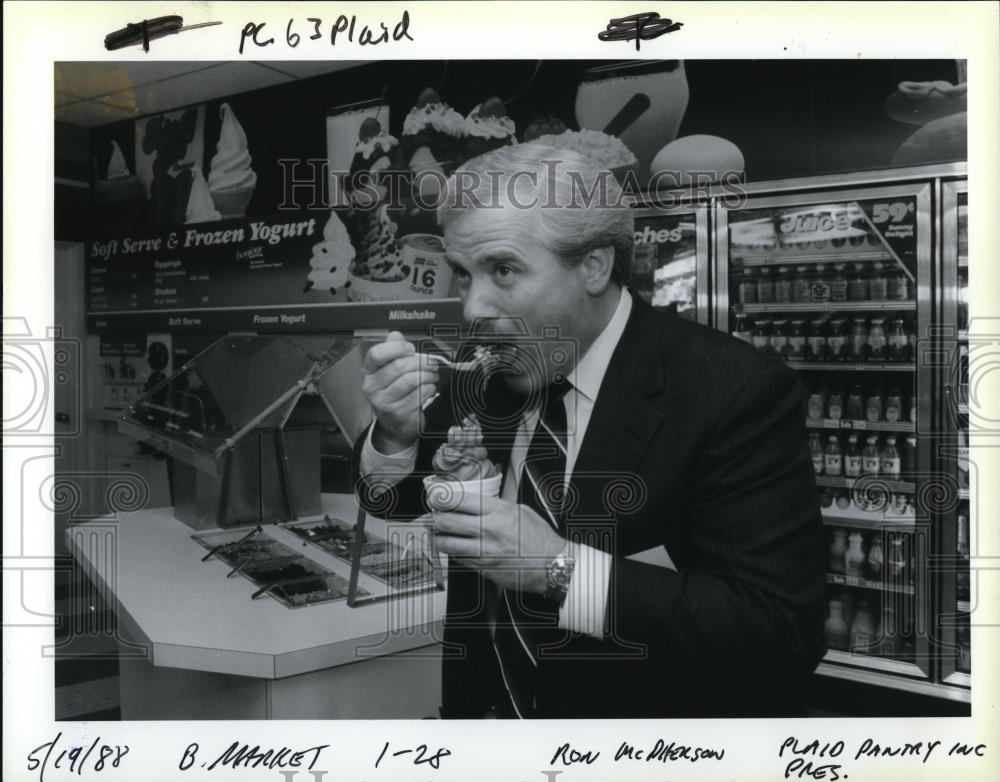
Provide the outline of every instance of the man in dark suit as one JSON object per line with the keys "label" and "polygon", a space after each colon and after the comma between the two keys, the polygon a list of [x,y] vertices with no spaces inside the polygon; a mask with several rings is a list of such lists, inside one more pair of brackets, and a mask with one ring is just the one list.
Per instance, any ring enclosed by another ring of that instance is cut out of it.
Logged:
{"label": "man in dark suit", "polygon": [[[590,717],[783,716],[803,713],[803,685],[823,653],[824,541],[811,463],[805,443],[801,389],[794,372],[727,335],[656,311],[626,289],[633,245],[633,219],[615,183],[587,159],[568,151],[524,143],[477,158],[452,178],[439,211],[449,260],[457,279],[466,319],[478,336],[495,344],[483,390],[459,372],[446,379],[397,332],[368,352],[364,388],[377,420],[356,446],[361,503],[387,520],[410,519],[432,510],[437,547],[450,557],[441,715],[448,717]],[[427,500],[421,481],[449,430],[471,413],[480,420],[485,452],[505,473],[500,496]]]}

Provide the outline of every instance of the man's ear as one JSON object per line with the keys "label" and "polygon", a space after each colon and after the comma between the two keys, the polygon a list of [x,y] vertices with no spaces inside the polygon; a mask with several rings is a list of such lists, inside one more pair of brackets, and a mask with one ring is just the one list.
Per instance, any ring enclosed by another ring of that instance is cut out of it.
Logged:
{"label": "man's ear", "polygon": [[609,246],[593,249],[585,256],[581,263],[581,270],[583,274],[586,291],[591,295],[597,296],[602,294],[607,288],[610,283],[614,266],[614,248]]}

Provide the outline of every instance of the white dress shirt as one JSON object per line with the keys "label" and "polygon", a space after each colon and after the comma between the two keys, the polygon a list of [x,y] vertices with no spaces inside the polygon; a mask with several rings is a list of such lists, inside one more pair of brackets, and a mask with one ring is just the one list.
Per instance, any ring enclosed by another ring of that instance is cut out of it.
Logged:
{"label": "white dress shirt", "polygon": [[[568,428],[567,439],[566,482],[572,474],[603,379],[614,351],[624,331],[632,306],[631,296],[623,286],[615,310],[609,322],[566,377],[572,387],[562,400],[566,407]],[[601,550],[577,543],[569,543],[576,565],[569,586],[566,599],[560,611],[559,627],[603,639],[607,599],[612,557]],[[362,476],[378,472],[381,480],[391,483],[411,473],[415,466],[417,449],[416,444],[394,455],[381,454],[372,443],[372,427],[361,453],[360,466]],[[501,497],[516,504],[520,474],[539,416],[539,411],[535,409],[523,415],[515,437]]]}

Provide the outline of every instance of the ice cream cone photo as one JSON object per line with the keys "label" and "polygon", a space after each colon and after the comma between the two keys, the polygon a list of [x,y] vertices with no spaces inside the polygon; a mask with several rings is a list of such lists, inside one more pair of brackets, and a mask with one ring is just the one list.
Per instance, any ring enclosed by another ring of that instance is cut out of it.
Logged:
{"label": "ice cream cone photo", "polygon": [[216,208],[224,218],[240,217],[244,216],[257,182],[257,176],[251,167],[252,158],[248,151],[246,134],[228,103],[223,103],[220,108],[220,116],[222,123],[216,154],[212,158],[208,182],[208,186]]}

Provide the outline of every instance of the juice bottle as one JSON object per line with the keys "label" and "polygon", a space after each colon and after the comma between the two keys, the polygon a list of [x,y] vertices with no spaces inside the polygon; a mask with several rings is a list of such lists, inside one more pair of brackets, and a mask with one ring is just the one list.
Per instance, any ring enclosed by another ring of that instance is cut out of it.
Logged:
{"label": "juice bottle", "polygon": [[847,576],[864,577],[866,557],[861,545],[863,541],[861,532],[854,531],[848,536],[848,545],[845,555],[845,572]]}
{"label": "juice bottle", "polygon": [[850,301],[864,301],[869,299],[869,291],[868,278],[865,273],[865,265],[860,262],[854,262],[852,269],[852,275],[848,282],[848,296]]}
{"label": "juice bottle", "polygon": [[869,291],[870,299],[876,301],[882,301],[887,299],[887,279],[883,264],[877,261],[873,266],[873,272],[869,280]]}
{"label": "juice bottle", "polygon": [[828,399],[827,410],[827,417],[834,420],[838,420],[843,417],[844,407],[844,397],[842,388],[838,383],[832,389]]}
{"label": "juice bottle", "polygon": [[901,420],[902,414],[902,399],[900,391],[897,387],[891,387],[886,398],[885,411],[885,417],[886,421],[895,423]]}
{"label": "juice bottle", "polygon": [[899,271],[891,276],[888,280],[888,299],[896,301],[905,301],[909,299],[909,280],[905,273]]}
{"label": "juice bottle", "polygon": [[870,648],[876,639],[874,626],[868,601],[863,598],[859,603],[851,628],[851,649],[857,652],[864,653],[874,651]]}
{"label": "juice bottle", "polygon": [[827,341],[825,333],[824,322],[820,320],[811,321],[809,335],[807,339],[807,361],[819,362],[826,361],[828,357],[827,352]]}
{"label": "juice bottle", "polygon": [[788,359],[791,361],[803,361],[806,356],[806,336],[805,321],[802,319],[796,319],[791,321],[791,332],[788,339],[789,348],[788,353]]}
{"label": "juice bottle", "polygon": [[853,326],[848,345],[849,360],[858,363],[865,361],[868,337],[867,320],[863,317],[858,317],[853,319]]}
{"label": "juice bottle", "polygon": [[900,461],[900,457],[895,445],[896,439],[893,435],[886,436],[886,443],[880,455],[880,468],[881,474],[887,478],[894,480],[898,480],[901,472]]}
{"label": "juice bottle", "polygon": [[826,475],[831,476],[841,476],[843,471],[843,465],[842,452],[839,443],[839,439],[837,435],[830,435],[828,438],[828,444],[824,453],[824,470]]}
{"label": "juice bottle", "polygon": [[815,268],[815,275],[811,281],[810,290],[810,300],[814,302],[825,302],[830,301],[831,295],[831,287],[829,278],[826,275],[826,264],[817,264]]}
{"label": "juice bottle", "polygon": [[850,420],[864,420],[864,403],[862,387],[860,383],[856,383],[852,385],[847,401],[845,417]]}
{"label": "juice bottle", "polygon": [[824,464],[824,457],[822,445],[820,441],[818,433],[809,433],[809,446],[815,474],[820,476],[823,472]]}
{"label": "juice bottle", "polygon": [[883,559],[884,557],[879,533],[872,534],[872,541],[868,553],[866,563],[866,575],[869,580],[878,581],[881,579],[883,570]]}
{"label": "juice bottle", "polygon": [[908,342],[903,318],[894,318],[891,323],[887,336],[886,361],[896,363],[905,363],[908,359],[908,355],[907,348]]}
{"label": "juice bottle", "polygon": [[768,352],[770,349],[770,327],[771,323],[770,319],[758,319],[754,324],[751,339],[751,343],[754,347],[763,352]]}
{"label": "juice bottle", "polygon": [[884,363],[886,358],[887,339],[884,327],[884,318],[872,318],[868,336],[867,360],[876,363]]}
{"label": "juice bottle", "polygon": [[774,298],[777,303],[788,303],[792,301],[792,281],[789,266],[782,266],[778,268],[778,274],[774,284]]}
{"label": "juice bottle", "polygon": [[907,564],[903,546],[904,542],[902,536],[898,533],[891,536],[890,543],[889,554],[887,560],[887,568],[888,576],[897,584],[905,581],[907,573]]}
{"label": "juice bottle", "polygon": [[770,274],[770,269],[765,267],[761,270],[760,275],[757,280],[757,302],[761,304],[769,304],[774,303],[775,299],[774,281]]}
{"label": "juice bottle", "polygon": [[822,420],[826,407],[826,398],[827,396],[825,386],[820,388],[811,390],[807,403],[807,417],[811,420]]}
{"label": "juice bottle", "polygon": [[830,300],[834,302],[842,302],[847,301],[849,296],[848,281],[845,272],[845,263],[834,264],[834,275],[830,282]]}
{"label": "juice bottle", "polygon": [[829,615],[824,624],[824,632],[827,644],[830,649],[847,651],[850,638],[850,630],[845,620],[843,602],[838,599],[831,599],[828,604],[829,610]]}
{"label": "juice bottle", "polygon": [[858,444],[858,437],[855,433],[848,435],[848,444],[844,460],[844,473],[846,477],[859,477],[862,473],[862,462],[861,453]]}
{"label": "juice bottle", "polygon": [[743,275],[739,282],[738,291],[738,296],[740,304],[750,304],[757,303],[757,284],[753,277],[752,269],[747,268],[743,270]]}
{"label": "juice bottle", "polygon": [[866,420],[873,423],[883,419],[883,405],[881,388],[875,386],[870,389],[866,404],[865,412]]}
{"label": "juice bottle", "polygon": [[807,266],[803,265],[796,266],[796,275],[792,284],[792,301],[796,303],[804,303],[811,301],[811,293],[810,280],[807,271]]}
{"label": "juice bottle", "polygon": [[917,440],[916,435],[907,435],[904,441],[901,442],[898,448],[900,452],[900,457],[901,471],[909,473],[917,472]]}
{"label": "juice bottle", "polygon": [[866,444],[861,453],[862,461],[862,472],[866,475],[878,475],[880,468],[880,458],[877,446],[878,437],[874,435],[867,437]]}
{"label": "juice bottle", "polygon": [[842,362],[847,360],[847,339],[844,326],[845,322],[843,318],[833,318],[830,320],[829,333],[827,339],[827,350],[828,360]]}
{"label": "juice bottle", "polygon": [[828,572],[835,573],[841,574],[845,573],[845,556],[847,549],[847,533],[846,529],[837,527],[833,531],[833,537],[828,554]]}
{"label": "juice bottle", "polygon": [[771,352],[783,360],[787,360],[787,355],[789,346],[788,342],[787,327],[787,321],[784,319],[776,319],[773,324],[771,339]]}

